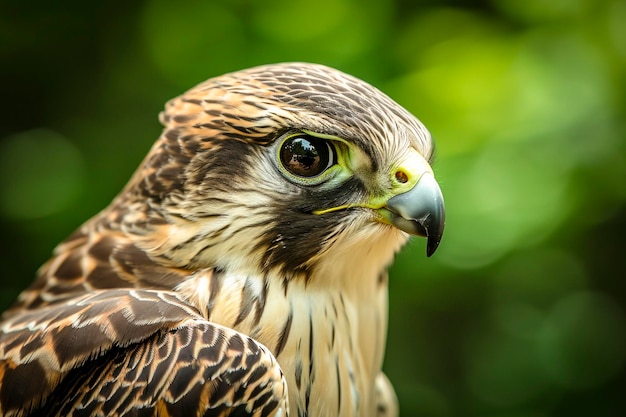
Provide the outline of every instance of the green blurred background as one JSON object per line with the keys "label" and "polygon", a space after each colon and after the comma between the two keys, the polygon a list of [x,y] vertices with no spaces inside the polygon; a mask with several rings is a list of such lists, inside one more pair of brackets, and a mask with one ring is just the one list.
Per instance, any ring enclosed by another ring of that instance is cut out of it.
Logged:
{"label": "green blurred background", "polygon": [[447,227],[440,250],[426,260],[424,240],[415,240],[402,252],[391,271],[389,340],[385,367],[399,394],[402,416],[465,417],[626,416],[624,361],[626,357],[626,255],[624,237],[626,230],[626,2],[622,0],[436,0],[198,1],[0,2],[0,87],[2,91],[0,142],[0,231],[2,235],[0,308],[4,309],[29,282],[57,243],[104,206],[120,190],[161,130],[156,118],[165,101],[211,76],[264,63],[298,60],[325,63],[375,84],[422,120],[437,139],[438,156],[435,169],[447,202]]}

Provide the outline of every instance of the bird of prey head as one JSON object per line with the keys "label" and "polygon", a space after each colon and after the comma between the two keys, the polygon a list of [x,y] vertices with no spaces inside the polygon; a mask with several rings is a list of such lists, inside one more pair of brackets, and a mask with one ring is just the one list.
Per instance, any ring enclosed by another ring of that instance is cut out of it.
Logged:
{"label": "bird of prey head", "polygon": [[257,67],[210,79],[167,103],[161,118],[165,130],[122,192],[103,210],[58,247],[53,258],[41,269],[37,280],[3,316],[0,325],[0,414],[19,416],[46,409],[52,415],[68,415],[73,410],[89,410],[84,415],[124,415],[143,411],[157,415],[288,415],[393,416],[396,409],[393,390],[381,371],[387,320],[386,268],[409,235],[426,236],[428,257],[437,250],[444,228],[443,197],[432,172],[433,143],[427,130],[416,118],[374,87],[334,69],[315,64],[293,63]]}
{"label": "bird of prey head", "polygon": [[115,206],[122,212],[125,230],[140,236],[142,249],[172,265],[185,268],[216,266],[224,268],[249,268],[258,274],[276,270],[285,277],[300,276],[311,278],[332,251],[339,251],[347,264],[363,262],[359,257],[373,256],[384,266],[409,234],[428,237],[427,255],[434,253],[442,236],[444,221],[443,199],[429,164],[433,155],[433,145],[429,133],[417,119],[375,88],[343,73],[320,65],[286,64],[259,67],[211,79],[168,103],[160,118],[166,129]]}

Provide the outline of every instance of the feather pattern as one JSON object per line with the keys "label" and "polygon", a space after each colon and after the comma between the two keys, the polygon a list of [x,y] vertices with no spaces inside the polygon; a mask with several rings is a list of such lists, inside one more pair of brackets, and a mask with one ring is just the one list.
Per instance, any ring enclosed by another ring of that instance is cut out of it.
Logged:
{"label": "feather pattern", "polygon": [[[7,416],[288,416],[397,416],[397,403],[390,383],[381,372],[387,323],[387,267],[407,238],[407,234],[378,220],[371,209],[356,207],[324,216],[312,214],[312,210],[349,206],[391,192],[390,171],[411,150],[430,160],[433,146],[424,125],[382,93],[360,80],[321,65],[295,63],[263,66],[214,78],[169,101],[160,117],[165,130],[125,188],[104,211],[93,217],[57,247],[51,259],[39,270],[37,278],[0,320],[0,414]],[[276,145],[283,134],[301,130],[342,138],[353,150],[353,171],[350,179],[309,186],[287,180],[276,166]]]}

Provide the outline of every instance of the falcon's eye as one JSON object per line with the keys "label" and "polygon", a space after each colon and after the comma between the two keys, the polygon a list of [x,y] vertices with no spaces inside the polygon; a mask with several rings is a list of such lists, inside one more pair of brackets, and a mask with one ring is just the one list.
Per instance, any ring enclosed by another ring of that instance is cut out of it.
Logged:
{"label": "falcon's eye", "polygon": [[281,162],[285,170],[294,175],[306,178],[314,177],[319,175],[336,163],[336,152],[334,147],[326,140],[308,135],[304,134],[299,134],[287,138],[282,144],[279,153]]}

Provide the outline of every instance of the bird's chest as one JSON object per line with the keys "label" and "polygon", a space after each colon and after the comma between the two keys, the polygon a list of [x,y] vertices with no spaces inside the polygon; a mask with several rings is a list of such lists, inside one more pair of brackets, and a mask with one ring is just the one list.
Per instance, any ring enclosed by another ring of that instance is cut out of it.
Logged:
{"label": "bird's chest", "polygon": [[248,279],[237,284],[226,282],[221,283],[230,287],[229,291],[220,291],[225,298],[216,300],[215,306],[224,306],[210,311],[210,320],[233,328],[250,336],[268,347],[276,356],[287,379],[291,414],[296,416],[305,415],[310,417],[334,415],[349,416],[365,416],[374,415],[375,406],[374,389],[375,378],[380,371],[385,341],[387,299],[386,288],[373,285],[371,291],[359,292],[358,297],[349,292],[337,291],[323,291],[297,283],[290,283],[288,287],[279,286],[273,287]]}

